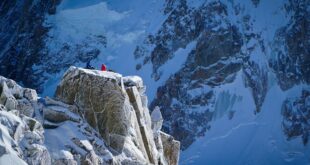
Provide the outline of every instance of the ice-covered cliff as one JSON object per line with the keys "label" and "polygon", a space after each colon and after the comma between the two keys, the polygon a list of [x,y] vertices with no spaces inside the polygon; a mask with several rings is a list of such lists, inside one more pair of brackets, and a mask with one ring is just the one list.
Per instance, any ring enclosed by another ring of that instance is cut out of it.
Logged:
{"label": "ice-covered cliff", "polygon": [[1,104],[0,119],[1,123],[0,128],[1,132],[0,147],[0,163],[19,164],[129,164],[135,165],[140,164],[177,165],[179,157],[180,143],[171,136],[160,131],[162,120],[159,110],[153,119],[147,107],[147,98],[144,93],[145,89],[142,79],[136,76],[126,77],[113,72],[106,72],[70,67],[68,71],[65,73],[61,82],[58,86],[55,95],[55,99],[49,98],[38,98],[36,91],[31,89],[21,87],[12,80],[0,77],[1,88],[0,106]]}

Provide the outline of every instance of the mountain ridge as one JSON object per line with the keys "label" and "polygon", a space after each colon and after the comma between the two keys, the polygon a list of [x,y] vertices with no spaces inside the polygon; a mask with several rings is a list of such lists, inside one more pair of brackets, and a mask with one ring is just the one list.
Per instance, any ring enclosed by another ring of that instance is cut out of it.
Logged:
{"label": "mountain ridge", "polygon": [[12,80],[0,77],[1,86],[0,91],[1,95],[0,100],[1,113],[0,118],[1,122],[0,129],[5,134],[1,134],[0,146],[1,150],[0,162],[4,163],[19,164],[114,164],[161,164],[178,165],[180,142],[173,139],[173,137],[160,131],[163,119],[160,114],[158,118],[151,118],[148,108],[144,105],[148,98],[144,95],[144,88],[142,79],[139,77],[123,77],[119,74],[111,72],[81,69],[83,68],[70,67],[64,76],[55,93],[55,99],[49,98],[38,98],[36,91],[31,89],[21,87]]}

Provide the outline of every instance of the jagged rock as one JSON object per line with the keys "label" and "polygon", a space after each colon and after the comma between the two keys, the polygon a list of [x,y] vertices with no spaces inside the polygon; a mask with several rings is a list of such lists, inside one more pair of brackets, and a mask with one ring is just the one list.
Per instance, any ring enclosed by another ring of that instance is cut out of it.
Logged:
{"label": "jagged rock", "polygon": [[[145,87],[140,77],[127,77],[124,81],[121,75],[109,72],[102,72],[71,67],[65,74],[61,82],[56,91],[56,99],[64,101],[68,104],[75,105],[81,112],[85,119],[94,129],[98,130],[101,135],[109,146],[119,153],[123,152],[130,157],[136,157],[137,161],[141,162],[145,161],[145,157],[151,164],[159,164],[158,160],[163,163],[165,160],[164,156],[158,152],[157,146],[155,143],[155,138],[153,134],[151,117],[147,108],[142,102],[147,100],[144,96]],[[144,157],[138,156],[140,151]],[[136,131],[131,131],[134,127]],[[96,102],[91,101],[96,99]],[[130,140],[127,139],[131,136]],[[161,143],[161,140],[157,141]]]}
{"label": "jagged rock", "polygon": [[66,121],[70,119],[65,113],[63,110],[59,110],[59,107],[47,106],[49,107],[44,107],[43,111],[44,119],[45,119],[52,122],[58,123]]}
{"label": "jagged rock", "polygon": [[24,136],[21,140],[20,145],[22,147],[23,151],[24,154],[27,155],[26,161],[30,164],[51,164],[51,160],[50,155],[47,149],[44,145],[44,134],[43,136],[44,130],[41,124],[37,121],[35,119],[25,116],[21,119],[27,124],[29,130],[27,130],[24,133],[23,132]]}
{"label": "jagged rock", "polygon": [[54,105],[63,107],[68,108],[71,106],[69,105],[68,105],[62,102],[54,100],[48,97],[46,97],[45,100],[45,104],[50,105]]}
{"label": "jagged rock", "polygon": [[310,123],[309,125],[310,118],[310,90],[309,90],[304,89],[300,97],[292,98],[288,98],[283,102],[282,109],[282,113],[283,117],[282,126],[284,132],[288,139],[289,140],[295,137],[301,137],[305,146],[308,143],[310,135]]}
{"label": "jagged rock", "polygon": [[[35,119],[24,116],[20,117],[10,112],[1,111],[0,118],[0,122],[2,126],[1,129],[2,134],[0,135],[7,134],[0,139],[6,139],[6,143],[7,142],[12,144],[9,146],[4,146],[9,150],[8,154],[15,154],[19,156],[25,160],[29,164],[50,164],[50,160],[49,153],[43,143],[44,136],[43,135],[43,129],[40,123],[38,123]],[[12,159],[17,163],[17,158]]]}
{"label": "jagged rock", "polygon": [[149,130],[151,130],[151,121],[150,117],[149,112],[145,110],[142,104],[142,100],[136,86],[132,87],[128,87],[127,90],[128,95],[130,99],[131,104],[132,104],[137,116],[141,134],[145,149],[147,153],[147,155],[151,163],[156,164],[157,164],[157,160],[156,158],[158,153],[154,149],[156,146],[154,142],[154,140],[153,133]]}
{"label": "jagged rock", "polygon": [[52,164],[59,165],[75,165],[79,164],[75,161],[73,155],[68,151],[63,150],[59,151],[59,152],[56,157],[53,158],[55,159],[52,163]]}
{"label": "jagged rock", "polygon": [[64,76],[56,91],[56,98],[70,104],[75,104],[79,109],[83,109],[84,116],[91,126],[98,130],[102,136],[111,147],[119,152],[122,152],[125,137],[128,135],[130,111],[130,105],[121,86],[119,85],[121,81],[121,77],[119,74],[108,72],[104,74],[99,71],[95,71],[79,69],[74,67],[70,67]]}
{"label": "jagged rock", "polygon": [[254,112],[260,112],[261,107],[264,101],[265,97],[267,93],[268,83],[268,75],[267,71],[263,68],[260,68],[260,66],[254,62],[250,62],[250,61],[246,63],[245,62],[243,71],[245,75],[245,84],[251,88],[255,103],[256,107],[256,111]]}
{"label": "jagged rock", "polygon": [[31,131],[33,132],[34,131],[39,133],[41,137],[42,135],[43,137],[44,130],[40,122],[39,122],[33,118],[26,116],[22,116],[23,121],[25,122],[30,130]]}
{"label": "jagged rock", "polygon": [[43,108],[43,113],[44,119],[49,121],[51,122],[58,123],[70,120],[73,121],[78,122],[79,120],[79,119],[76,114],[71,113],[67,108],[60,106],[55,106],[51,105]]}
{"label": "jagged rock", "polygon": [[162,158],[164,158],[165,157],[163,149],[163,145],[160,134],[163,122],[162,113],[161,115],[160,109],[157,105],[152,112],[151,115],[152,123],[152,127],[154,138],[154,142],[155,140],[156,147],[159,152],[159,154],[161,154],[159,162],[161,162],[161,164],[167,164],[166,160]]}
{"label": "jagged rock", "polygon": [[[1,87],[1,99],[0,104],[2,108],[5,104],[4,110],[9,110],[9,112],[1,111],[0,118],[0,122],[2,125],[1,132],[7,132],[9,135],[1,139],[6,139],[6,141],[11,143],[10,147],[6,146],[8,151],[7,154],[15,154],[24,160],[29,164],[50,164],[50,157],[49,153],[47,149],[43,144],[44,140],[44,136],[43,134],[44,130],[41,124],[32,117],[34,113],[34,107],[27,98],[23,96],[24,89],[17,85],[14,81],[0,77]],[[12,161],[16,163],[20,163],[18,158],[13,158],[12,156]],[[33,99],[31,100],[34,102],[37,100]]]}
{"label": "jagged rock", "polygon": [[27,88],[25,88],[24,91],[24,97],[28,99],[30,101],[37,101],[38,98],[37,93],[35,90]]}
{"label": "jagged rock", "polygon": [[169,165],[178,165],[179,158],[180,146],[180,142],[176,141],[173,137],[165,133],[162,132],[160,133],[163,146],[164,154],[165,158],[166,158]]}
{"label": "jagged rock", "polygon": [[98,165],[102,164],[102,159],[97,155],[96,155],[94,151],[89,151],[89,152],[85,157],[85,158],[82,162],[83,165]]}
{"label": "jagged rock", "polygon": [[300,0],[298,1],[289,1],[286,5],[287,13],[292,15],[292,16],[286,25],[278,29],[275,35],[275,40],[272,49],[274,52],[269,60],[269,64],[274,70],[277,76],[279,85],[283,90],[287,90],[297,84],[304,82],[310,84],[310,49],[309,51],[310,43],[310,20],[309,16],[310,12],[308,6],[310,5],[310,1],[304,0]]}
{"label": "jagged rock", "polygon": [[72,139],[73,143],[74,143],[88,153],[82,157],[82,159],[81,164],[86,165],[97,165],[102,164],[103,161],[102,160],[95,152],[93,149],[92,145],[88,142],[90,141],[84,140],[82,141],[78,139],[74,138]]}
{"label": "jagged rock", "polygon": [[6,154],[8,154],[9,151],[6,149],[6,147],[0,145],[0,157]]}
{"label": "jagged rock", "polygon": [[157,105],[152,112],[151,114],[152,124],[153,133],[156,134],[158,134],[162,127],[163,121],[162,115],[160,111],[160,109]]}
{"label": "jagged rock", "polygon": [[16,109],[18,109],[20,113],[25,115],[29,117],[32,117],[34,113],[34,108],[30,101],[29,101],[26,99],[19,99],[18,101],[17,99],[17,104],[18,102]]}
{"label": "jagged rock", "polygon": [[6,83],[7,87],[9,88],[10,92],[16,99],[20,99],[23,98],[23,88],[19,86],[16,82],[10,79],[7,79],[1,76],[0,77],[0,82],[2,83]]}
{"label": "jagged rock", "polygon": [[[83,115],[92,127],[98,130],[109,146],[110,146],[119,153],[121,153],[125,146],[126,136],[128,136],[129,127],[130,123],[131,111],[130,103],[123,90],[121,76],[117,74],[109,72],[103,73],[96,71],[83,70],[77,68],[71,67],[66,73],[61,83],[58,87],[56,93],[56,97],[60,100],[62,100],[69,104],[75,104],[79,109],[83,109]],[[75,90],[71,88],[79,89],[81,90]],[[94,102],[91,100],[97,100]]]}
{"label": "jagged rock", "polygon": [[14,97],[11,93],[6,83],[7,82],[2,82],[1,87],[0,93],[1,91],[0,100],[0,104],[3,104],[8,110],[15,109],[16,109],[17,103],[16,99]]}
{"label": "jagged rock", "polygon": [[123,77],[124,85],[129,87],[130,86],[136,86],[138,88],[142,88],[144,87],[143,82],[141,78],[142,77],[134,76],[125,76],[127,77]]}
{"label": "jagged rock", "polygon": [[[10,145],[11,149],[0,150],[2,155],[13,154],[17,155],[16,161],[22,159],[29,164],[68,164],[72,165],[81,164],[89,165],[110,164],[108,165],[121,164],[144,165],[146,164],[166,165],[169,159],[165,157],[163,144],[161,138],[158,134],[161,127],[162,118],[155,115],[159,110],[154,111],[152,121],[149,111],[146,105],[147,99],[144,93],[145,89],[142,79],[138,77],[127,77],[125,85],[122,76],[115,73],[87,70],[79,68],[71,67],[66,73],[56,92],[57,101],[51,98],[38,98],[35,91],[22,88],[12,81],[1,78],[2,85],[1,94],[0,128],[12,144]],[[1,105],[7,104],[9,96],[16,101],[16,107]],[[153,126],[156,133],[152,131],[152,123],[157,126]],[[17,93],[21,94],[16,98],[14,97]],[[7,81],[11,85],[6,85]],[[46,137],[49,141],[44,141]]]}

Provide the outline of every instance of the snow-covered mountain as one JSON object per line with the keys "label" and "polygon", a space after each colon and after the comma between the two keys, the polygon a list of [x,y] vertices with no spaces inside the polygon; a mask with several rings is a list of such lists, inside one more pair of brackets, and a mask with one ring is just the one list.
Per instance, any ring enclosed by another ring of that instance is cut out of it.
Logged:
{"label": "snow-covered mountain", "polygon": [[21,84],[38,89],[42,95],[52,95],[63,72],[71,65],[86,67],[87,61],[97,68],[104,62],[110,68],[125,75],[134,74],[140,75],[145,80],[150,109],[160,106],[165,120],[163,130],[173,135],[182,144],[181,164],[300,164],[310,164],[310,148],[308,142],[310,127],[310,85],[310,2],[306,0],[222,0],[218,1],[210,0],[107,0],[15,1],[4,0],[0,5],[0,37],[0,59],[1,67],[0,74],[16,80]]}

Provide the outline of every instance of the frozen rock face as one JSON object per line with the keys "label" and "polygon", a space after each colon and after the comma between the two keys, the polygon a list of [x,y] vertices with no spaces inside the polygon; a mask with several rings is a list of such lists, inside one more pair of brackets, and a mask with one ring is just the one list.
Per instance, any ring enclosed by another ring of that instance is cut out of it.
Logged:
{"label": "frozen rock face", "polygon": [[44,130],[42,124],[33,118],[34,112],[37,105],[36,101],[37,95],[35,91],[31,91],[29,94],[30,89],[23,88],[18,85],[13,81],[0,76],[0,90],[1,96],[0,107],[2,107],[0,112],[1,134],[0,148],[3,148],[0,158],[0,162],[6,163],[7,157],[10,157],[10,162],[17,164],[50,164],[51,160],[50,155],[44,143]]}
{"label": "frozen rock face", "polygon": [[[215,113],[218,102],[221,102],[221,96],[216,89],[234,82],[237,74],[242,74],[243,83],[251,91],[255,106],[254,114],[260,112],[270,85],[270,75],[274,73],[281,88],[287,90],[301,83],[309,83],[309,46],[309,7],[309,2],[302,0],[277,2],[281,4],[269,15],[276,15],[274,20],[283,20],[282,24],[277,23],[276,27],[270,27],[261,20],[260,11],[254,12],[255,9],[260,7],[260,1],[245,2],[241,1],[235,2],[228,1],[212,2],[207,1],[193,2],[185,0],[166,1],[164,12],[166,18],[158,31],[148,34],[143,43],[137,46],[134,55],[137,60],[136,70],[143,70],[145,66],[152,65],[152,76],[155,81],[159,81],[166,72],[170,72],[166,69],[170,62],[186,56],[185,62],[180,65],[180,69],[169,77],[162,86],[158,88],[155,98],[151,103],[151,108],[158,106],[162,107],[164,120],[163,129],[171,134],[182,142],[182,149],[186,149],[197,137],[202,136],[213,126],[209,123],[218,117]],[[187,54],[180,54],[178,50],[187,50]],[[234,112],[228,112],[232,119]],[[270,29],[267,33],[264,29]]]}
{"label": "frozen rock face", "polygon": [[282,124],[284,133],[285,133],[288,139],[291,139],[295,137],[301,137],[305,146],[308,143],[310,134],[310,127],[309,123],[310,119],[310,91],[308,90],[303,90],[301,96],[298,98],[290,98],[286,99],[282,106],[282,110],[283,120]]}
{"label": "frozen rock face", "polygon": [[1,67],[0,74],[7,77],[21,82],[28,87],[33,88],[38,88],[44,78],[40,78],[41,72],[34,68],[33,66],[43,62],[42,59],[47,53],[43,51],[44,47],[44,38],[49,30],[43,24],[46,14],[50,11],[55,10],[55,5],[59,4],[59,0],[38,1],[34,0],[27,1],[19,0],[16,1],[4,0],[0,2],[1,9],[0,14],[0,58],[1,56],[0,65]]}
{"label": "frozen rock face", "polygon": [[71,67],[65,74],[62,81],[58,87],[56,93],[56,98],[63,101],[68,104],[75,105],[80,109],[83,109],[82,114],[90,125],[94,128],[99,131],[102,136],[110,146],[118,152],[122,152],[126,141],[126,137],[129,133],[130,116],[131,110],[130,104],[125,92],[121,85],[121,76],[110,72],[104,74],[99,71],[87,71]]}
{"label": "frozen rock face", "polygon": [[151,115],[152,123],[152,127],[154,134],[158,134],[162,127],[163,122],[163,118],[159,107],[157,105],[153,111],[152,111]]}
{"label": "frozen rock face", "polygon": [[276,36],[275,41],[275,45],[274,49],[275,53],[274,58],[270,60],[270,64],[277,74],[281,88],[286,90],[290,88],[294,85],[305,82],[306,83],[310,83],[310,55],[309,57],[310,51],[310,17],[309,19],[310,12],[309,8],[310,2],[305,0],[299,0],[297,1],[289,1],[286,7],[287,9],[287,13],[292,15],[289,24],[279,29]]}
{"label": "frozen rock face", "polygon": [[165,133],[161,132],[160,135],[162,142],[163,146],[164,154],[167,159],[168,164],[171,165],[177,165],[179,160],[180,144],[180,142],[175,140],[174,139],[173,137]]}
{"label": "frozen rock face", "polygon": [[[232,82],[236,74],[242,67],[244,60],[244,55],[240,52],[243,42],[242,37],[238,29],[229,23],[227,16],[226,6],[219,2],[205,3],[200,7],[194,10],[190,9],[187,5],[186,1],[176,1],[176,7],[172,11],[163,27],[154,38],[159,39],[149,43],[157,46],[152,50],[150,59],[154,67],[154,75],[161,75],[156,72],[166,61],[172,57],[168,57],[159,64],[157,58],[163,59],[162,54],[173,56],[175,51],[196,40],[197,42],[195,49],[191,50],[185,63],[182,68],[168,79],[164,85],[158,88],[156,98],[151,104],[151,107],[158,105],[164,109],[163,115],[166,120],[164,125],[164,129],[172,134],[182,141],[183,148],[187,148],[194,140],[196,136],[202,135],[209,127],[208,123],[212,118],[212,113],[210,107],[201,112],[193,113],[187,109],[193,109],[194,112],[197,107],[204,107],[215,102],[212,88],[219,85]],[[196,90],[204,89],[208,88],[198,95],[194,94]],[[162,53],[161,49],[169,51],[169,53]],[[171,41],[175,47],[169,47]],[[147,54],[139,54],[139,58]],[[185,22],[181,25],[177,22]],[[191,122],[185,122],[190,118]],[[174,37],[169,37],[172,33]],[[183,33],[184,30],[189,33]]]}
{"label": "frozen rock face", "polygon": [[148,108],[146,106],[144,92],[145,89],[141,78],[135,77],[125,77],[124,81],[122,76],[116,73],[110,72],[104,72],[92,70],[88,70],[72,67],[65,73],[65,74],[61,82],[57,88],[56,94],[56,98],[76,107],[81,115],[90,125],[94,129],[99,132],[100,136],[104,139],[105,143],[114,150],[114,154],[124,154],[132,159],[136,160],[136,162],[129,161],[131,159],[126,160],[127,163],[131,162],[138,164],[143,164],[146,162],[153,164],[166,164],[164,155],[157,149],[152,129],[152,123]]}
{"label": "frozen rock face", "polygon": [[[173,151],[165,152],[166,144],[168,148],[179,142],[163,140],[160,134],[161,125],[157,125],[156,135],[152,129],[152,127],[157,121],[151,119],[150,113],[146,105],[147,99],[144,94],[145,90],[142,79],[138,77],[134,76],[124,78],[120,75],[116,73],[82,69],[74,67],[71,67],[65,74],[55,93],[56,99],[48,98],[38,98],[35,90],[21,87],[11,80],[0,77],[1,90],[0,109],[0,125],[2,140],[0,140],[0,163],[4,162],[8,159],[15,164],[71,164],[69,165],[82,164],[96,165],[103,164],[128,164],[143,165],[147,164],[162,165],[176,165],[179,158],[179,148],[174,147]],[[156,111],[160,115],[160,111]]]}

